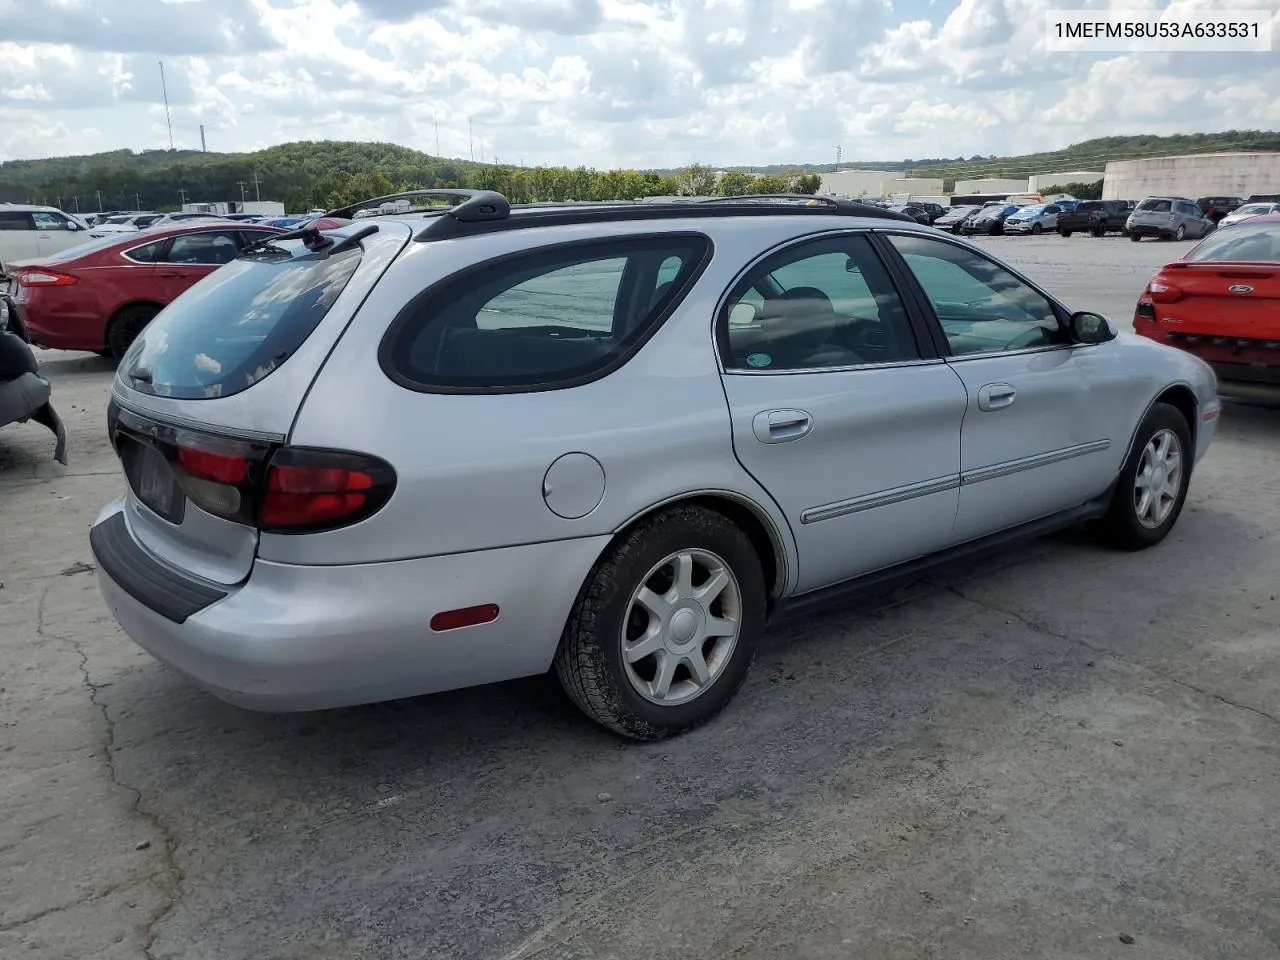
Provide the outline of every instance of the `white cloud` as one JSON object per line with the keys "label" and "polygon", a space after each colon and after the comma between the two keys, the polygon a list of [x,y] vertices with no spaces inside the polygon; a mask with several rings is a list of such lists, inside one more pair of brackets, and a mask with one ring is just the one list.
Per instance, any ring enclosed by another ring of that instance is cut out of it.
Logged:
{"label": "white cloud", "polygon": [[[871,160],[1048,149],[1097,136],[1266,126],[1280,81],[1275,55],[1052,54],[1044,50],[1044,14],[1057,0],[411,0],[0,0],[0,159],[168,146],[157,61],[164,60],[176,145],[196,148],[203,123],[213,150],[248,150],[292,139],[377,139],[413,146],[450,155],[598,166],[671,166],[695,160],[718,164],[831,160],[839,143],[845,158]],[[1155,7],[1156,0],[1077,0],[1076,7]],[[1218,0],[1178,0],[1180,9],[1214,9]],[[1272,8],[1265,0],[1233,0],[1232,6]]]}

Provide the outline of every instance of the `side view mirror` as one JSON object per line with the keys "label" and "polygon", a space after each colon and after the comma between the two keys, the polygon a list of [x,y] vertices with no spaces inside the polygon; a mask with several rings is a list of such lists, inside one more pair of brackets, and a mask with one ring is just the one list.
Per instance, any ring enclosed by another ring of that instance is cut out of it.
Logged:
{"label": "side view mirror", "polygon": [[1072,314],[1069,320],[1070,333],[1074,342],[1084,344],[1093,344],[1106,342],[1115,339],[1118,334],[1117,329],[1111,321],[1099,314],[1087,311],[1081,311]]}

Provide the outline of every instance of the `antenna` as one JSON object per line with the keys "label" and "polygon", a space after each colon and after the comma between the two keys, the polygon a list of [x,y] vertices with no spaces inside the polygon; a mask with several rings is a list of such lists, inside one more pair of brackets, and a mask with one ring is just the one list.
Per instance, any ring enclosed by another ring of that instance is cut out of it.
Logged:
{"label": "antenna", "polygon": [[167,95],[167,86],[164,72],[163,61],[159,62],[162,87],[169,137],[169,146],[170,150],[174,149],[173,135],[169,103]]}

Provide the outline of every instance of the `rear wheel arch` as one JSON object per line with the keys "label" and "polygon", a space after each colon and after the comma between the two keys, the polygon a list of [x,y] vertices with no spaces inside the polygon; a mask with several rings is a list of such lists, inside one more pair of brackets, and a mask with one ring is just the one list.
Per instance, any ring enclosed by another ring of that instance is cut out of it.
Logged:
{"label": "rear wheel arch", "polygon": [[788,554],[781,530],[765,510],[746,496],[722,490],[692,492],[676,496],[656,504],[633,516],[617,530],[602,555],[636,526],[676,507],[689,506],[700,506],[723,515],[741,529],[751,542],[760,561],[766,583],[769,587],[769,611],[785,589],[788,579]]}
{"label": "rear wheel arch", "polygon": [[136,300],[118,306],[104,326],[104,340],[109,352],[113,354],[117,360],[122,359],[122,351],[117,351],[116,346],[113,342],[113,330],[128,319],[130,315],[141,310],[150,310],[157,315],[165,306],[154,301]]}

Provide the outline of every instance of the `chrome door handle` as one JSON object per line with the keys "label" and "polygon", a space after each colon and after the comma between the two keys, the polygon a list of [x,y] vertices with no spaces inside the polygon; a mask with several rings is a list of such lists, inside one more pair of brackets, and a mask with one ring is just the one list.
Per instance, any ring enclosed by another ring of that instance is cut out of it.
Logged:
{"label": "chrome door handle", "polygon": [[1012,385],[1005,383],[987,384],[979,389],[978,400],[979,409],[985,411],[993,411],[1010,406],[1016,400],[1016,391]]}
{"label": "chrome door handle", "polygon": [[761,443],[777,443],[799,439],[807,435],[812,430],[812,418],[806,411],[794,409],[783,409],[760,412],[753,419],[753,433]]}

